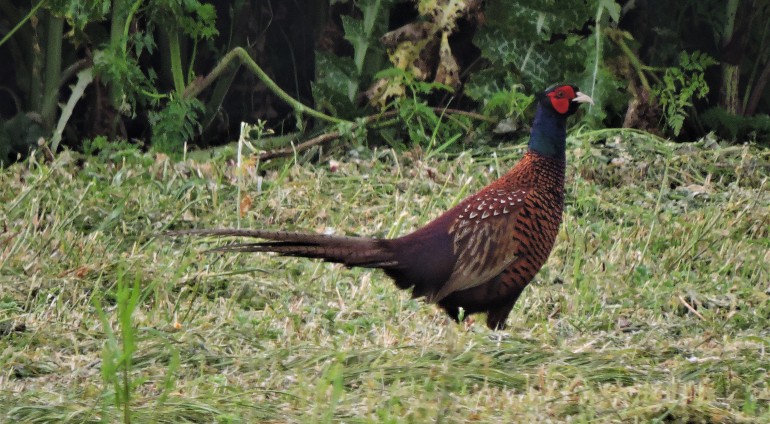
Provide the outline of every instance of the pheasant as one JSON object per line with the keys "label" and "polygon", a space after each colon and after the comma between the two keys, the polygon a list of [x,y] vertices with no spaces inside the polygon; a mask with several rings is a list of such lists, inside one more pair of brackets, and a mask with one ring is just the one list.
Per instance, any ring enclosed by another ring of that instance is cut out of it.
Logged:
{"label": "pheasant", "polygon": [[274,252],[280,255],[322,259],[352,267],[381,268],[400,289],[412,289],[412,297],[424,297],[428,303],[437,303],[454,321],[459,321],[461,307],[465,316],[478,313],[487,313],[486,325],[493,330],[504,330],[506,320],[520,294],[546,261],[554,245],[562,217],[564,199],[566,119],[576,112],[581,103],[593,103],[592,99],[572,85],[558,85],[539,94],[527,153],[509,172],[413,233],[393,239],[336,236],[275,230],[206,229],[174,231],[170,235],[236,236],[269,240],[250,243],[228,244],[213,250],[231,252]]}

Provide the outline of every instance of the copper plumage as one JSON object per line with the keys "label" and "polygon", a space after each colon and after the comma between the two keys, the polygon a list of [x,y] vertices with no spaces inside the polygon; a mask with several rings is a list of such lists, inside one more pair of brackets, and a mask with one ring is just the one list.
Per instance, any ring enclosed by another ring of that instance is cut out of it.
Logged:
{"label": "copper plumage", "polygon": [[461,307],[465,314],[486,313],[488,328],[502,329],[511,310],[522,291],[545,263],[554,245],[562,218],[564,198],[566,118],[576,112],[579,104],[593,101],[574,86],[561,84],[538,95],[536,116],[532,128],[528,152],[508,173],[418,230],[397,239],[378,239],[358,237],[345,237],[271,230],[186,230],[169,233],[173,235],[202,235],[246,237],[267,240],[250,243],[228,244],[214,250],[229,252],[273,252],[287,256],[318,258],[352,267],[381,268],[402,289],[411,289],[413,297],[424,297],[428,302],[438,304],[455,320],[459,319]]}

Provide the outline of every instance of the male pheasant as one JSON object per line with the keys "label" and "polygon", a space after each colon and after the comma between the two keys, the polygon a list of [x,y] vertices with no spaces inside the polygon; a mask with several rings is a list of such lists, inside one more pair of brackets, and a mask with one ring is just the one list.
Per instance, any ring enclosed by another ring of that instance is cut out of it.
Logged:
{"label": "male pheasant", "polygon": [[203,235],[252,237],[271,241],[225,245],[213,250],[235,252],[273,252],[287,256],[318,258],[352,267],[381,268],[402,289],[412,288],[412,297],[424,297],[429,303],[437,303],[452,319],[459,320],[460,307],[467,315],[486,312],[488,328],[505,329],[505,321],[522,291],[546,261],[553,247],[562,218],[564,198],[566,119],[577,111],[580,103],[593,103],[592,99],[571,85],[560,85],[549,89],[537,96],[537,107],[527,153],[508,173],[413,233],[394,239],[346,237],[275,230],[238,230],[224,229],[175,231],[170,235]]}

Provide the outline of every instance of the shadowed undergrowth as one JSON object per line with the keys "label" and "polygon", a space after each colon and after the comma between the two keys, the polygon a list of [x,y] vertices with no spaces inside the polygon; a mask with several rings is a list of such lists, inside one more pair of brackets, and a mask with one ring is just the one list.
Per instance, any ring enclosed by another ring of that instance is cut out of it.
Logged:
{"label": "shadowed undergrowth", "polygon": [[336,158],[334,166],[289,163],[257,171],[251,166],[240,180],[224,161],[174,163],[129,152],[115,164],[89,157],[82,163],[65,153],[54,162],[17,164],[0,172],[0,416],[7,421],[265,422],[397,422],[434,420],[496,422],[761,422],[770,420],[767,374],[770,363],[770,152],[749,146],[720,147],[715,141],[674,145],[642,134],[593,132],[570,139],[565,222],[551,258],[513,310],[505,334],[491,333],[478,323],[468,327],[451,323],[436,309],[399,292],[382,273],[266,255],[202,255],[218,240],[172,240],[157,236],[165,229],[235,226],[239,219],[242,227],[283,228],[390,237],[411,231],[506,171],[522,155],[524,147],[479,148],[459,155],[425,158],[419,151],[355,150]]}

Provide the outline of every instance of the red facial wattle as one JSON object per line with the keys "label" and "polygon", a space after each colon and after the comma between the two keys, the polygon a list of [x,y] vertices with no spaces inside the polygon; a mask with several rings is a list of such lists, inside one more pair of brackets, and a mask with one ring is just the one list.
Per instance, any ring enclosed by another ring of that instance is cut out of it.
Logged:
{"label": "red facial wattle", "polygon": [[574,90],[571,86],[561,86],[548,93],[551,103],[553,107],[557,112],[562,114],[566,113],[569,109],[571,99],[573,99],[577,96]]}

